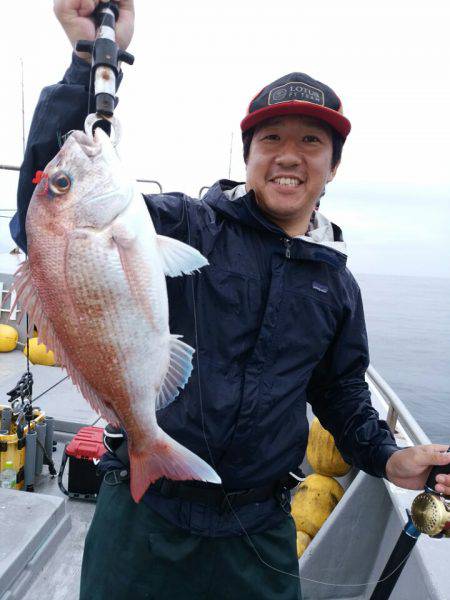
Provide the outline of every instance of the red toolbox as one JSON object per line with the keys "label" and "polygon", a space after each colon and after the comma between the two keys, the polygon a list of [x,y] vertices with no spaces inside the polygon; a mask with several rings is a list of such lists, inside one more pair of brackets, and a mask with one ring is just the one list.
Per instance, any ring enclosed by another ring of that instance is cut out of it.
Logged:
{"label": "red toolbox", "polygon": [[[71,441],[66,445],[58,477],[58,483],[62,492],[72,498],[87,500],[96,500],[98,494],[102,479],[97,473],[97,465],[101,457],[106,451],[103,442],[103,428],[90,426],[81,428]],[[65,488],[62,481],[65,467],[68,461],[68,489]]]}

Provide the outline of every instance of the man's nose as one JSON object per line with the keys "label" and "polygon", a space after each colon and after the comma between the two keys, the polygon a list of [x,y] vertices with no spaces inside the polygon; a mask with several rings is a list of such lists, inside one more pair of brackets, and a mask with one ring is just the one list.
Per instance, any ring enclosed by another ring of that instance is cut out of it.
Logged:
{"label": "man's nose", "polygon": [[275,160],[277,165],[285,167],[293,167],[297,166],[302,163],[304,159],[301,151],[298,146],[295,142],[285,142],[279,150]]}

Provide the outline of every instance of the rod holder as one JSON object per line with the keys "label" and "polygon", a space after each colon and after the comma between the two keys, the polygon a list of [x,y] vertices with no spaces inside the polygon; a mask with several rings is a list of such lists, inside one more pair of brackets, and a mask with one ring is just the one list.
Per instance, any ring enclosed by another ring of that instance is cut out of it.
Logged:
{"label": "rod holder", "polygon": [[46,434],[46,422],[40,422],[36,424],[37,441],[36,448],[35,471],[35,475],[39,475],[42,473],[43,465],[44,453]]}
{"label": "rod holder", "polygon": [[[46,423],[45,449],[47,457],[52,458],[53,451],[54,433],[54,418],[47,415],[45,419]],[[47,462],[44,456],[44,464],[48,464]]]}
{"label": "rod holder", "polygon": [[26,436],[25,440],[26,444],[25,457],[24,480],[24,486],[25,490],[30,491],[34,491],[35,475],[36,453],[37,437],[37,433],[33,430],[29,430]]}
{"label": "rod holder", "polygon": [[12,413],[12,409],[8,407],[4,407],[1,414],[1,424],[0,426],[1,430],[5,430],[9,433],[11,426]]}

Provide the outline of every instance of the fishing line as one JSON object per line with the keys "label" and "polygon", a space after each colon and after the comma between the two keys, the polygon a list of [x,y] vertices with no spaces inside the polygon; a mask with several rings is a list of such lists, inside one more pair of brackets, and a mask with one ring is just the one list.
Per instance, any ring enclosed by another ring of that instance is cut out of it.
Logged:
{"label": "fishing line", "polygon": [[[268,568],[278,573],[286,575],[301,580],[319,584],[331,587],[366,587],[370,585],[375,585],[388,579],[407,561],[413,549],[409,552],[403,560],[387,575],[384,578],[357,584],[343,584],[320,581],[288,572],[278,568],[270,564],[263,559],[246,529],[239,518],[230,501],[222,482],[220,485],[229,508],[242,530],[247,540],[260,562]],[[199,354],[198,331],[197,304],[195,295],[194,280],[194,276],[190,277],[193,307],[195,347],[197,358],[198,390],[201,414],[202,428],[203,435],[212,466],[217,473],[216,466],[210,446],[207,439],[206,432],[201,383],[200,352]],[[191,235],[189,210],[185,196],[183,199],[183,212],[186,217],[188,242],[191,247]],[[197,277],[201,277],[201,273]]]}
{"label": "fishing line", "polygon": [[33,402],[34,402],[43,396],[48,392],[57,386],[64,381],[69,378],[69,375],[66,375],[66,376],[48,388],[43,392],[36,397],[34,398]]}

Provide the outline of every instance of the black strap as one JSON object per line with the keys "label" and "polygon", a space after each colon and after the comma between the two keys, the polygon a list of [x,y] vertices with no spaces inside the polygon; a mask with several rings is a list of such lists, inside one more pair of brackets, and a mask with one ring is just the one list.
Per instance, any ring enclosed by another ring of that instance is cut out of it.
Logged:
{"label": "black strap", "polygon": [[213,484],[207,484],[196,482],[186,482],[174,481],[163,478],[154,483],[150,489],[156,490],[162,495],[167,498],[178,498],[215,507],[221,510],[226,510],[230,504],[233,506],[241,506],[256,502],[262,502],[274,497],[276,491],[278,486],[278,482],[265,486],[243,490],[231,491],[224,490],[221,486]]}
{"label": "black strap", "polygon": [[115,449],[114,454],[123,465],[127,468],[129,468],[130,463],[128,451],[128,445],[127,440],[123,440],[121,444]]}
{"label": "black strap", "polygon": [[83,500],[96,501],[98,494],[96,493],[81,493],[69,492],[65,487],[63,483],[63,476],[66,464],[69,456],[66,451],[68,444],[68,442],[65,447],[60,468],[58,475],[58,485],[62,493],[70,498]]}

